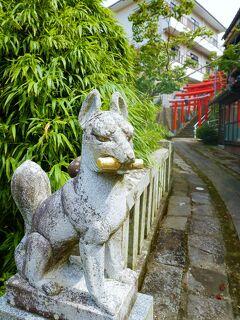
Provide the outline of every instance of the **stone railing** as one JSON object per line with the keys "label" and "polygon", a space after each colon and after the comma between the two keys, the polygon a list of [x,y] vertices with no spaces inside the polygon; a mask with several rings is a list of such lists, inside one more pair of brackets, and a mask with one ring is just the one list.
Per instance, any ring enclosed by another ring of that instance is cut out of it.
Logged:
{"label": "stone railing", "polygon": [[152,159],[153,164],[151,168],[130,172],[125,178],[128,185],[128,192],[127,201],[129,212],[128,218],[125,221],[123,226],[122,247],[125,266],[137,271],[140,282],[143,274],[146,261],[157,226],[163,212],[163,207],[166,202],[165,200],[171,185],[171,175],[173,156],[172,142],[162,141],[163,148],[159,149],[153,154]]}

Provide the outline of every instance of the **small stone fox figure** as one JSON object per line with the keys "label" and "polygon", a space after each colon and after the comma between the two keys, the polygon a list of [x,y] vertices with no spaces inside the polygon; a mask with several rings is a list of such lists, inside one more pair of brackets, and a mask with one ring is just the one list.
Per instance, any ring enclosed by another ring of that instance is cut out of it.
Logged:
{"label": "small stone fox figure", "polygon": [[119,93],[113,93],[110,104],[110,111],[100,111],[101,104],[100,93],[94,89],[87,97],[83,104],[79,114],[79,121],[83,131],[82,152],[80,169],[76,177],[70,180],[59,190],[51,194],[49,179],[44,171],[34,162],[27,160],[14,173],[11,185],[13,197],[21,212],[25,222],[25,235],[15,251],[15,257],[18,273],[34,287],[50,295],[58,295],[62,288],[57,282],[47,280],[44,276],[48,272],[56,270],[60,266],[67,262],[77,244],[79,245],[81,261],[85,280],[89,293],[99,307],[111,314],[115,313],[116,305],[109,303],[109,298],[104,286],[105,275],[109,278],[128,283],[134,283],[136,279],[134,270],[124,269],[121,252],[120,229],[126,217],[127,212],[126,197],[126,188],[123,182],[123,176],[116,173],[109,173],[99,172],[96,162],[99,157],[113,157],[124,165],[134,162],[135,158],[132,142],[133,128],[127,120],[128,114],[127,104]]}

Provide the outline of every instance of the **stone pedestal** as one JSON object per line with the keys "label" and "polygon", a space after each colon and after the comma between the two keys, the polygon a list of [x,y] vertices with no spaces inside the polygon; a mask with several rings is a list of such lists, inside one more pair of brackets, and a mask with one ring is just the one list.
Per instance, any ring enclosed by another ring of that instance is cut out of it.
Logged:
{"label": "stone pedestal", "polygon": [[[143,294],[137,294],[137,298],[135,303],[129,315],[124,318],[127,320],[153,320],[153,297]],[[16,307],[11,306],[7,301],[6,295],[5,297],[0,298],[0,319],[3,320],[48,320],[44,317],[40,316],[35,313],[28,312]],[[87,318],[82,317],[81,320],[90,319],[96,319],[94,315],[86,317]],[[54,319],[62,319],[64,318],[59,318],[57,314],[51,318]],[[104,317],[101,319],[109,319]],[[69,319],[68,317],[63,319]]]}
{"label": "stone pedestal", "polygon": [[135,286],[126,284],[112,280],[106,280],[106,289],[109,294],[109,303],[119,302],[114,316],[110,315],[98,307],[91,297],[88,292],[83,278],[74,286],[64,287],[62,291],[56,296],[50,296],[41,291],[36,289],[29,285],[29,283],[17,274],[8,281],[6,298],[9,304],[11,305],[42,316],[48,319],[71,320],[93,319],[96,320],[122,320],[127,318],[136,299],[136,291]]}

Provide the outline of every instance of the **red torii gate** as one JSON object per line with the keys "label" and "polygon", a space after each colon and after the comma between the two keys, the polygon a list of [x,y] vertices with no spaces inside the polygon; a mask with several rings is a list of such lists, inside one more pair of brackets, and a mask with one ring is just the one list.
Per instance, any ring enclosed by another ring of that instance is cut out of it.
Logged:
{"label": "red torii gate", "polygon": [[180,121],[180,126],[182,127],[184,123],[184,110],[187,105],[187,116],[189,121],[190,119],[192,106],[194,110],[194,114],[198,113],[198,126],[201,127],[202,123],[202,108],[204,105],[204,112],[205,120],[208,120],[209,109],[208,108],[209,101],[211,100],[216,92],[221,90],[226,84],[226,78],[223,72],[219,72],[209,76],[209,79],[205,80],[200,83],[194,84],[190,84],[183,87],[183,91],[174,95],[178,98],[169,101],[173,112],[173,130],[176,134],[177,126],[177,111],[180,107],[181,112]]}
{"label": "red torii gate", "polygon": [[195,108],[193,109],[195,114],[197,110],[198,118],[198,122],[200,127],[201,127],[202,111],[202,107],[204,104],[204,110],[206,121],[208,117],[208,105],[210,98],[210,94],[206,94],[206,95],[191,97],[193,98],[178,99],[170,100],[171,107],[173,111],[173,129],[174,133],[176,133],[177,127],[177,111],[180,106],[181,110],[180,123],[181,127],[182,127],[185,121],[184,116],[184,112],[185,106],[187,106],[187,110],[188,120],[190,120],[191,107]]}
{"label": "red torii gate", "polygon": [[210,89],[212,88],[217,90],[215,91],[220,91],[221,89],[225,87],[226,82],[219,79],[215,79],[213,80],[205,80],[202,82],[197,84],[193,84],[185,86],[183,88],[184,91],[191,92],[200,89]]}

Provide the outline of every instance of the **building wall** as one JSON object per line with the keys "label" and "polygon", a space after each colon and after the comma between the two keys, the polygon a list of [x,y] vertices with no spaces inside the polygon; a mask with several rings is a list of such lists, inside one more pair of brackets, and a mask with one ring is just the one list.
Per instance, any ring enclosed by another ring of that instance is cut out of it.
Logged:
{"label": "building wall", "polygon": [[[113,10],[116,18],[124,28],[127,33],[130,40],[132,40],[132,23],[128,20],[128,16],[135,11],[138,7],[136,3],[132,3],[130,4],[124,8],[119,10],[115,9]],[[216,28],[215,28],[203,17],[199,15],[194,12],[192,12],[189,16],[185,16],[185,21],[186,19],[190,20],[193,18],[195,19],[198,24],[199,22],[199,26],[205,26],[210,30],[214,32],[214,34],[212,37],[218,40],[218,34]],[[159,22],[159,29],[161,33],[165,23],[163,19],[162,18]],[[176,1],[171,1],[176,3],[178,2]],[[184,17],[183,20],[184,22]]]}
{"label": "building wall", "polygon": [[135,4],[130,4],[130,5],[118,11],[114,12],[115,17],[119,22],[120,25],[123,26],[124,30],[125,30],[130,41],[132,41],[133,36],[132,29],[132,24],[128,19],[129,15],[136,10],[138,6]]}
{"label": "building wall", "polygon": [[[232,65],[232,70],[229,72],[227,80],[227,85],[223,92],[212,102],[219,104],[219,143],[224,144],[224,148],[231,152],[235,153],[240,154],[240,69]],[[232,44],[236,45],[236,44],[240,43],[240,32],[238,27],[240,27],[240,8],[230,25],[227,29],[223,37],[225,40],[225,46]]]}
{"label": "building wall", "polygon": [[[218,56],[223,52],[215,47],[217,40],[217,30],[207,22],[205,17],[199,15],[194,12],[190,15],[185,17],[179,22],[173,18],[169,19],[160,19],[159,24],[159,31],[166,40],[167,32],[177,32],[186,31],[194,27],[194,18],[196,25],[203,26],[205,25],[216,34],[208,41],[200,38],[196,40],[192,49],[189,49],[183,46],[179,47],[180,54],[179,55],[174,62],[175,65],[182,63],[186,56],[195,55],[198,59],[198,66],[195,68],[188,68],[186,72],[190,79],[190,82],[198,82],[202,81],[207,70],[205,66],[209,59],[208,59],[210,52],[216,49]],[[132,27],[132,23],[128,20],[128,16],[132,14],[138,7],[136,3],[132,3],[122,9],[118,10],[114,9],[115,16],[119,23],[125,30],[130,41],[134,44],[133,39]],[[203,67],[201,70],[194,72],[198,68]]]}
{"label": "building wall", "polygon": [[224,140],[224,144],[229,145],[235,145],[240,147],[240,100],[239,100],[227,105],[220,105],[221,111],[221,120],[222,130]]}

